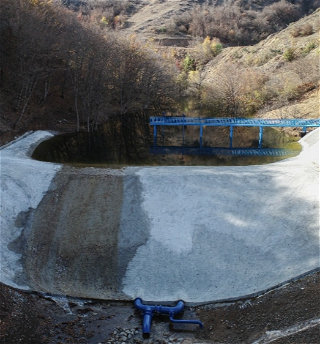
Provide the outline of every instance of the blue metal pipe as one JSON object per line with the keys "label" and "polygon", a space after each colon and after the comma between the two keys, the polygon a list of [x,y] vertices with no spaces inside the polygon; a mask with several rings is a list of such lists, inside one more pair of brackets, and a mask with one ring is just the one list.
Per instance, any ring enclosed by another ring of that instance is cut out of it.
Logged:
{"label": "blue metal pipe", "polygon": [[154,147],[158,146],[157,145],[157,125],[155,125],[154,128]]}
{"label": "blue metal pipe", "polygon": [[261,125],[259,128],[259,146],[258,146],[260,150],[262,147],[263,132],[263,128]]}
{"label": "blue metal pipe", "polygon": [[143,329],[143,334],[148,334],[150,333],[152,318],[153,315],[152,312],[147,311],[143,313],[143,326],[142,331]]}
{"label": "blue metal pipe", "polygon": [[230,150],[232,148],[233,140],[233,127],[231,124],[230,128],[229,137],[229,146]]}
{"label": "blue metal pipe", "polygon": [[143,304],[142,299],[137,297],[134,302],[135,307],[142,312],[143,318],[143,335],[149,335],[151,326],[152,317],[154,313],[163,314],[169,315],[169,319],[174,323],[187,323],[198,324],[202,329],[203,327],[202,322],[197,320],[178,320],[173,318],[176,313],[181,313],[184,308],[184,302],[180,300],[177,305],[172,307],[168,306],[147,305]]}
{"label": "blue metal pipe", "polygon": [[197,324],[201,327],[199,328],[203,328],[203,323],[201,321],[197,320],[193,320],[173,319],[173,316],[170,316],[169,318],[171,322],[176,323],[184,323]]}

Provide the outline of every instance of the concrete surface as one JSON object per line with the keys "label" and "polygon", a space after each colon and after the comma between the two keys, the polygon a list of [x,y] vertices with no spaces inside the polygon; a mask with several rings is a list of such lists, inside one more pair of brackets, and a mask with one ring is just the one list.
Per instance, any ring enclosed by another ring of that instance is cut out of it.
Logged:
{"label": "concrete surface", "polygon": [[116,170],[89,168],[81,169],[35,161],[28,157],[35,143],[52,135],[45,132],[37,132],[1,149],[1,282],[17,287],[49,293],[93,298],[132,299],[136,297],[151,301],[171,301],[180,299],[193,303],[236,298],[268,289],[309,271],[320,267],[319,246],[319,128],[300,140],[304,148],[300,156],[269,165],[233,167],[132,167]]}
{"label": "concrete surface", "polygon": [[34,133],[28,133],[21,138],[16,140],[0,149],[0,164],[1,176],[0,201],[1,205],[0,222],[0,281],[8,285],[25,289],[29,289],[24,280],[24,269],[21,263],[23,248],[20,243],[21,234],[25,231],[26,225],[31,216],[32,210],[36,209],[42,198],[49,188],[51,181],[55,174],[60,168],[58,164],[45,163],[33,160],[30,157],[34,148],[43,140],[48,139],[53,136],[50,132],[39,131]]}

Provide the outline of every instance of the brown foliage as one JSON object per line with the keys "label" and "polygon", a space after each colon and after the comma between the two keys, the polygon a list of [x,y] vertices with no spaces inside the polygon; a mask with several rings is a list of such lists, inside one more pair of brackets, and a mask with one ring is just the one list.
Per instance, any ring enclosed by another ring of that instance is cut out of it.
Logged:
{"label": "brown foliage", "polygon": [[218,70],[214,80],[211,84],[206,86],[206,98],[205,102],[207,106],[216,108],[216,110],[220,115],[236,117],[243,116],[249,116],[256,112],[263,104],[265,100],[262,88],[267,79],[265,75],[257,70],[250,68],[244,68],[242,69],[233,64],[225,64]]}
{"label": "brown foliage", "polygon": [[313,27],[312,25],[307,23],[307,24],[302,25],[294,28],[291,32],[291,34],[293,37],[306,36],[313,34]]}
{"label": "brown foliage", "polygon": [[303,13],[302,7],[291,3],[285,0],[281,0],[263,8],[263,10],[259,10],[247,9],[239,3],[231,1],[218,6],[208,3],[194,8],[190,16],[185,14],[175,18],[175,24],[184,30],[187,28],[188,32],[196,37],[217,37],[224,43],[235,45],[243,45],[256,43],[271,34],[282,29],[292,22],[297,20]]}
{"label": "brown foliage", "polygon": [[67,112],[73,114],[78,131],[83,123],[87,131],[94,130],[98,124],[115,115],[157,108],[166,107],[174,95],[174,88],[170,69],[160,57],[147,49],[135,39],[117,38],[110,34],[103,38],[100,31],[81,21],[69,11],[55,6],[44,0],[3,0],[0,4],[0,17],[1,21],[0,32],[1,42],[0,58],[1,62],[0,91],[12,95],[8,101],[15,110],[14,121],[16,127],[30,124],[35,113],[46,108],[51,118],[50,105],[59,99],[61,120],[65,118]]}

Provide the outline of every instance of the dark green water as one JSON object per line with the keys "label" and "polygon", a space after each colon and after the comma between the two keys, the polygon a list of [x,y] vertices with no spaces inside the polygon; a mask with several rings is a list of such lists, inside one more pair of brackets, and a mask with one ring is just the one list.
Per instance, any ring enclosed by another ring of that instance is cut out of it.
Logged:
{"label": "dark green water", "polygon": [[[88,134],[84,132],[59,135],[41,143],[35,150],[32,157],[37,160],[50,162],[63,163],[80,167],[84,167],[88,166],[110,168],[119,168],[127,166],[212,166],[253,165],[273,163],[299,154],[301,150],[301,145],[297,142],[300,137],[293,137],[275,129],[266,127],[264,131],[263,148],[281,148],[293,150],[293,154],[289,156],[221,156],[168,154],[164,155],[160,154],[154,155],[149,154],[149,150],[150,144],[146,145],[140,144],[134,149],[125,150],[126,147],[120,147],[112,143],[109,137],[107,139],[102,135]],[[172,127],[166,129],[164,136],[159,129],[157,142],[158,146],[173,146],[198,147],[198,143],[197,139],[198,131],[195,127],[190,129],[185,133],[185,139],[182,143],[182,128]],[[258,144],[258,133],[257,128],[244,128],[238,127],[234,137],[234,148],[242,147],[257,148]],[[204,137],[204,146],[209,147],[228,147],[229,143],[228,131],[221,132],[213,131],[211,132],[207,131]]]}

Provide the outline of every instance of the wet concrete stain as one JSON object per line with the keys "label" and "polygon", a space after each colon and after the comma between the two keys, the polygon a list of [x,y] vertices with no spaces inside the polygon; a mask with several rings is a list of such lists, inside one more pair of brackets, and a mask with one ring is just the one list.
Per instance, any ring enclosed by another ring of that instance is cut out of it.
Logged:
{"label": "wet concrete stain", "polygon": [[78,169],[65,166],[54,178],[55,187],[45,195],[35,212],[34,217],[27,240],[27,247],[24,255],[25,267],[28,277],[28,281],[31,288],[39,291],[81,297],[103,298],[107,299],[116,295],[119,290],[117,270],[118,262],[118,236],[122,203],[123,177],[121,172],[113,173],[104,169]]}
{"label": "wet concrete stain", "polygon": [[126,171],[124,181],[124,195],[121,216],[121,229],[119,233],[118,245],[121,256],[118,263],[118,271],[119,285],[121,285],[126,273],[128,265],[136,253],[139,247],[146,244],[150,235],[150,223],[147,215],[142,207],[143,191],[143,187],[138,175],[135,173],[139,168],[127,168]]}

